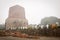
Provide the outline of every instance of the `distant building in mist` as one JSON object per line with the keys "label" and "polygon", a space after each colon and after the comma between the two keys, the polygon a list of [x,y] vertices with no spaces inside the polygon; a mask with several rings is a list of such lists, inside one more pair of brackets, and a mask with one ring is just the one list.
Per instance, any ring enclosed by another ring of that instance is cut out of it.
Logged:
{"label": "distant building in mist", "polygon": [[26,18],[25,17],[25,12],[24,8],[18,5],[16,5],[9,8],[9,13],[8,17],[5,22],[6,29],[14,29],[22,27],[27,27],[28,26],[28,22]]}

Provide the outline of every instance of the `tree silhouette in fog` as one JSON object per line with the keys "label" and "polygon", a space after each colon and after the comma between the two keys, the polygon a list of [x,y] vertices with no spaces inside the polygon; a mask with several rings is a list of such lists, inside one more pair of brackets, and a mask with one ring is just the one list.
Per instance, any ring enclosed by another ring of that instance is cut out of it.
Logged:
{"label": "tree silhouette in fog", "polygon": [[41,25],[45,25],[46,26],[48,24],[56,24],[57,21],[60,25],[60,19],[59,19],[56,17],[50,16],[52,17],[46,17],[41,20]]}

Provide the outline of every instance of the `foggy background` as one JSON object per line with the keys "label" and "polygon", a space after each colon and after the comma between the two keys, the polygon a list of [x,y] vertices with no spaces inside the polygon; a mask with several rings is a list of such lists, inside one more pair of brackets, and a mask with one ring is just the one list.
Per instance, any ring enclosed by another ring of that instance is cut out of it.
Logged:
{"label": "foggy background", "polygon": [[16,5],[19,5],[25,8],[25,15],[28,20],[29,24],[39,24],[42,18],[51,16],[55,16],[59,18],[60,18],[60,0],[0,0],[0,24],[4,24],[7,17],[8,17],[9,11],[9,7]]}

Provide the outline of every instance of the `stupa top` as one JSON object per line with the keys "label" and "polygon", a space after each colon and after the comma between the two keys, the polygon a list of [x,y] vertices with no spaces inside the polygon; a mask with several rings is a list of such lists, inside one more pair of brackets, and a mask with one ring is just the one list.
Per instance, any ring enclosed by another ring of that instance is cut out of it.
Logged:
{"label": "stupa top", "polygon": [[24,19],[25,17],[25,12],[24,7],[18,5],[14,5],[16,6],[13,6],[9,8],[9,18],[17,18]]}
{"label": "stupa top", "polygon": [[9,8],[15,8],[13,7],[18,8],[23,8],[23,9],[25,8],[19,5],[15,5]]}

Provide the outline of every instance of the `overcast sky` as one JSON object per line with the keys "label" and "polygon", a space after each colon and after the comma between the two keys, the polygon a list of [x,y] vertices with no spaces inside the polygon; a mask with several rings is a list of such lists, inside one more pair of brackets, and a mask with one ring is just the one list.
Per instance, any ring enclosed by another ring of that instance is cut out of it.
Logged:
{"label": "overcast sky", "polygon": [[7,17],[8,17],[9,11],[9,7],[16,5],[19,5],[25,8],[25,13],[26,17],[28,20],[29,24],[39,24],[42,18],[50,16],[55,16],[60,18],[60,0],[0,0],[0,24],[4,24]]}

